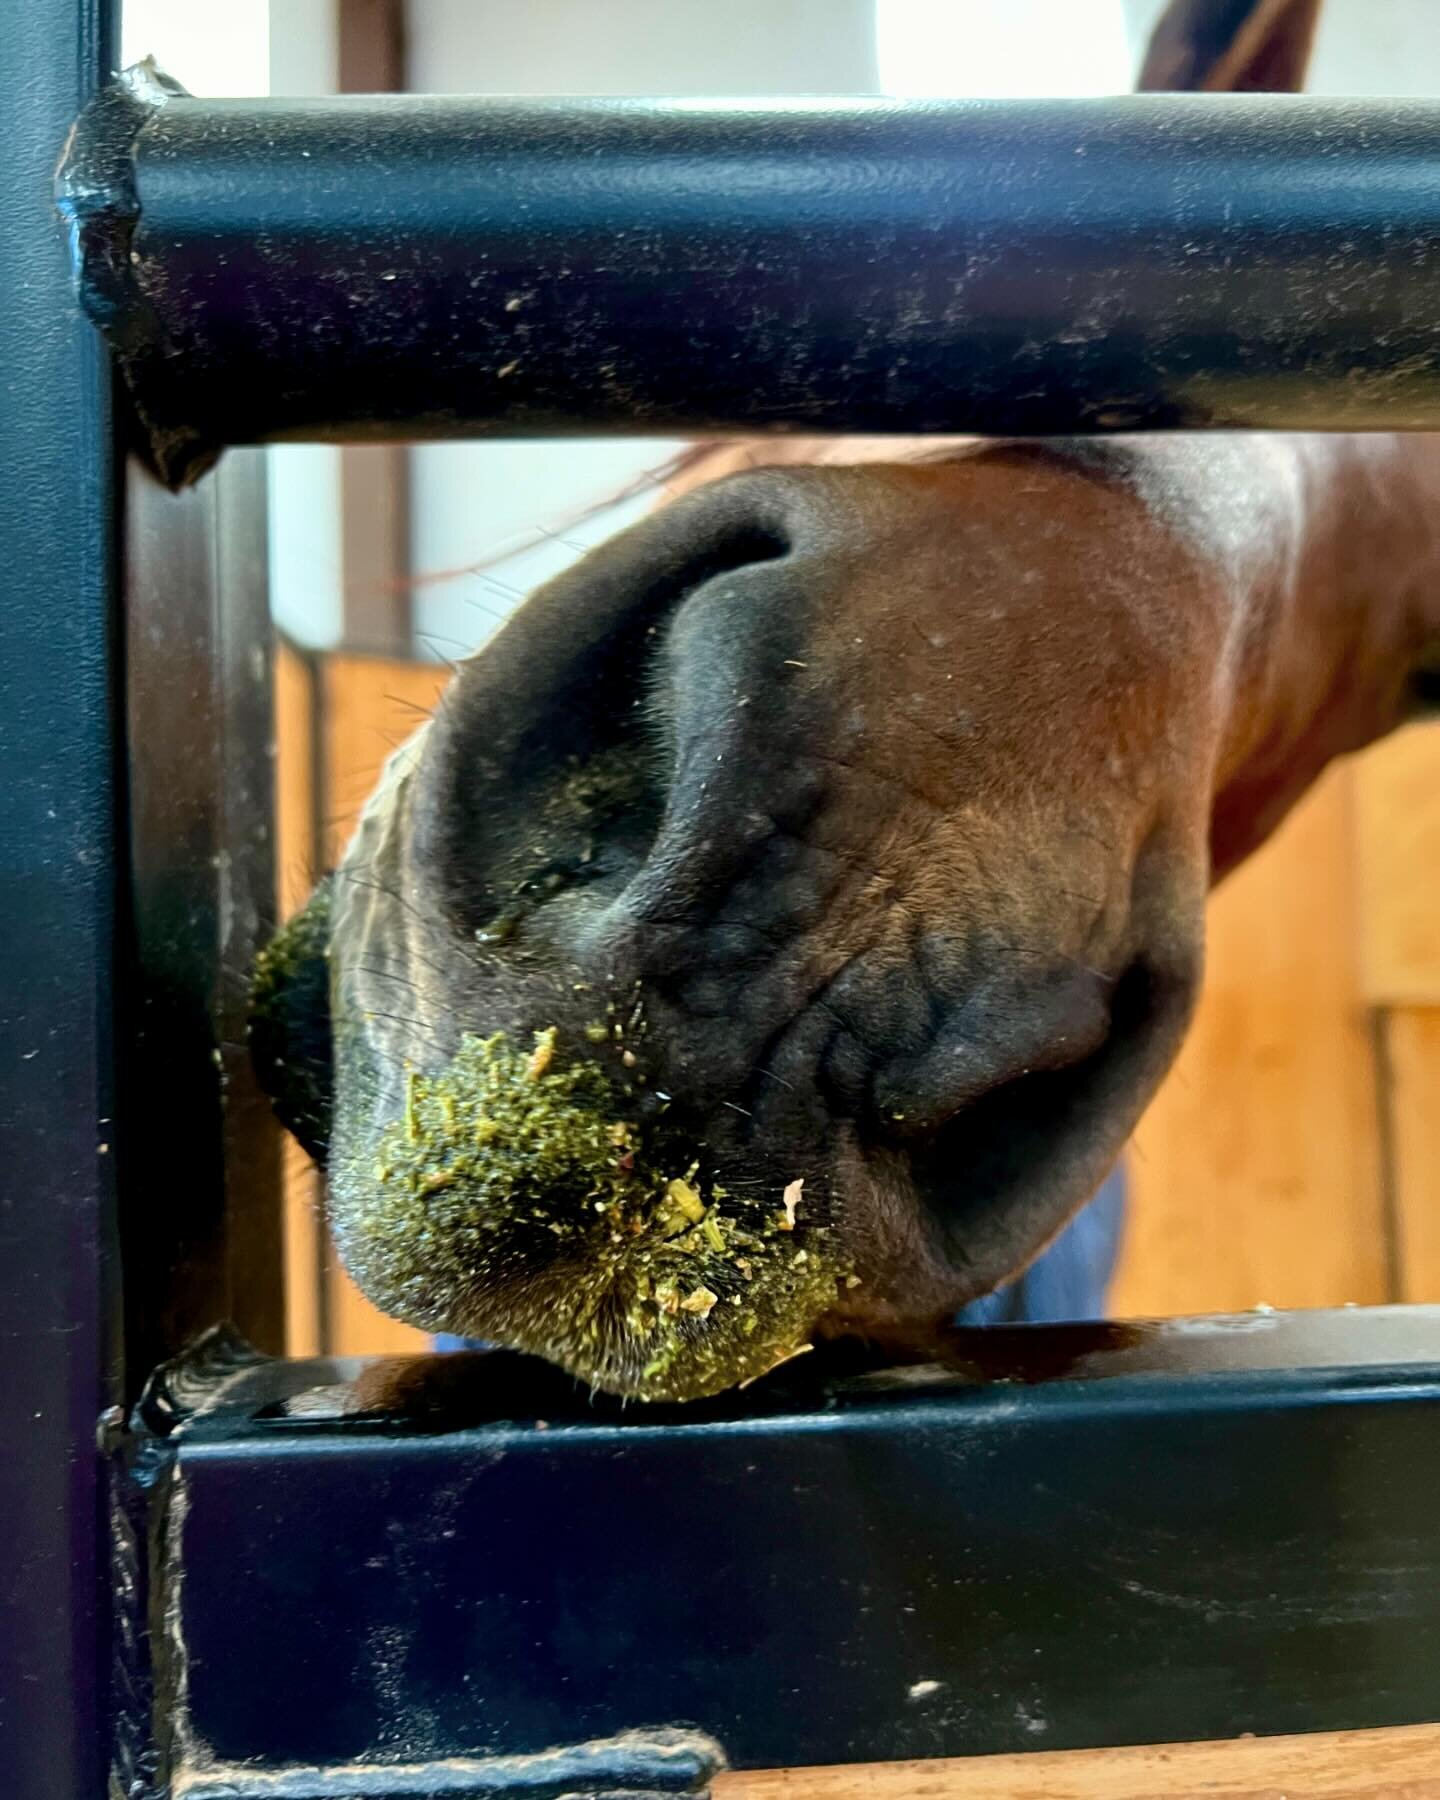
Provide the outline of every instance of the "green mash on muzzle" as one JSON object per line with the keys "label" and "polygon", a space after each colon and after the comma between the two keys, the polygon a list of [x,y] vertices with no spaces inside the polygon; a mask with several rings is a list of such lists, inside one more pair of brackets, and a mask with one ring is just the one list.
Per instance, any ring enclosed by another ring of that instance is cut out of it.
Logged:
{"label": "green mash on muzzle", "polygon": [[[335,896],[344,866],[258,960],[253,997],[251,1045],[282,1120],[328,1166],[331,1221],[343,1260],[360,1287],[382,1310],[417,1326],[482,1338],[542,1355],[600,1389],[651,1401],[696,1399],[753,1378],[797,1352],[848,1274],[818,1195],[744,1173],[727,1184],[695,1139],[664,1109],[639,1117],[638,1090],[600,1065],[599,1057],[619,1031],[603,1002],[583,1032],[543,1025],[528,1042],[467,1032],[440,1066],[381,1071],[381,1059],[392,1055],[362,1003],[377,934],[368,928],[352,943],[332,927],[345,911]],[[384,931],[414,929],[392,915]],[[373,887],[365,905],[385,907]]]}

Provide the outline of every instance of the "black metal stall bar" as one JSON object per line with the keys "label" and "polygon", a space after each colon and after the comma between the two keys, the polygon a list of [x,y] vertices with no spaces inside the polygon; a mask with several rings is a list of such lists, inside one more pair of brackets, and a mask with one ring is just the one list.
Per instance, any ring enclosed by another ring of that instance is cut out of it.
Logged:
{"label": "black metal stall bar", "polygon": [[113,1233],[117,1163],[113,1028],[123,985],[117,942],[118,836],[124,789],[118,747],[116,476],[110,381],[104,348],[74,303],[48,179],[72,117],[110,67],[109,8],[96,0],[36,0],[6,16],[0,87],[6,146],[0,162],[0,367],[0,922],[0,1510],[6,1561],[0,1609],[0,1790],[30,1800],[76,1800],[103,1792],[108,1655],[102,1488],[95,1419],[120,1394]]}
{"label": "black metal stall bar", "polygon": [[132,1529],[149,1546],[148,1589],[120,1596],[166,1622],[164,1640],[126,1629],[125,1692],[149,1699],[120,1725],[151,1737],[152,1767],[192,1800],[550,1800],[697,1793],[722,1757],[742,1769],[1406,1725],[1440,1713],[1440,1592],[1435,1495],[1440,1485],[1440,1313],[1417,1307],[1116,1326],[985,1329],[937,1337],[926,1361],[887,1370],[854,1345],[822,1348],[746,1393],[681,1408],[632,1407],[586,1394],[559,1372],[505,1352],[360,1363],[258,1361],[219,1335],[161,1374],[140,1410],[127,1452],[144,1475]]}
{"label": "black metal stall bar", "polygon": [[738,431],[801,426],[823,431],[1034,433],[1196,427],[1415,429],[1440,427],[1440,103],[1193,95],[1034,103],[499,101],[402,96],[302,102],[197,100],[142,68],[82,118],[60,179],[86,305],[118,350],[158,468],[175,485],[194,477],[223,445],[287,438]]}

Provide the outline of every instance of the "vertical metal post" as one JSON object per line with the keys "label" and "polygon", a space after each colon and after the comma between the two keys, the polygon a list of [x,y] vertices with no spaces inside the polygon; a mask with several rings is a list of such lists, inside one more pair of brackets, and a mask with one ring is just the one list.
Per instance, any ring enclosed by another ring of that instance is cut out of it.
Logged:
{"label": "vertical metal post", "polygon": [[74,299],[62,228],[52,203],[52,173],[70,122],[110,68],[112,10],[105,0],[33,0],[10,17],[0,85],[8,148],[0,173],[5,229],[0,234],[0,469],[0,1042],[0,1339],[5,1349],[0,1398],[0,1516],[6,1536],[6,1575],[0,1607],[0,1761],[7,1791],[33,1800],[68,1800],[101,1793],[105,1730],[106,1588],[96,1417],[118,1391],[110,1244],[117,1156],[112,1099],[114,1011],[118,989],[114,931],[117,793],[114,488],[110,375],[105,350]]}
{"label": "vertical metal post", "polygon": [[127,1356],[134,1380],[220,1319],[232,1321],[256,1347],[278,1353],[284,1346],[279,1129],[256,1084],[245,1041],[249,969],[274,927],[273,765],[263,452],[235,456],[182,496],[174,496],[133,464],[127,488],[125,637],[130,899],[127,920],[137,974],[134,1036],[119,1072],[128,1151],[120,1209]]}

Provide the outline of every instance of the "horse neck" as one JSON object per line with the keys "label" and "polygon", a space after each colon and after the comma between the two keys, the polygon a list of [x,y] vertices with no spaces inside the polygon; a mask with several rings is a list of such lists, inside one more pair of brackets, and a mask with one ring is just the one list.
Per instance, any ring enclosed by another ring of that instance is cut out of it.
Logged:
{"label": "horse neck", "polygon": [[[1247,448],[1229,471],[1231,531],[1226,539],[1226,506],[1217,500],[1208,522],[1218,541],[1212,559],[1229,587],[1231,646],[1225,677],[1227,725],[1216,778],[1212,851],[1218,877],[1264,839],[1331,759],[1359,749],[1402,723],[1412,707],[1412,675],[1440,639],[1440,438],[1423,435],[1316,435],[1238,440]],[[1248,517],[1248,536],[1233,522]]]}

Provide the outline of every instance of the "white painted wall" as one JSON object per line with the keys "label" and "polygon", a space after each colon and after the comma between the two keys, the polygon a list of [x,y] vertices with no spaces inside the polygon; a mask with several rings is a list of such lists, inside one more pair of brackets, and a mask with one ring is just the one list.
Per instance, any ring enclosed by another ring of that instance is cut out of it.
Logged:
{"label": "white painted wall", "polygon": [[1334,96],[1440,97],[1440,7],[1435,0],[1327,0],[1321,15],[1308,84],[1309,92]]}
{"label": "white painted wall", "polygon": [[[208,96],[251,97],[272,93],[302,95],[336,91],[335,7],[344,0],[202,0],[124,0],[121,24],[122,63],[131,64],[150,54],[190,91]],[[341,524],[338,449],[323,444],[272,447],[267,456],[271,606],[278,625],[297,641],[315,647],[333,647],[341,638]]]}
{"label": "white painted wall", "polygon": [[[527,0],[410,0],[409,84],[414,91],[530,94],[733,96],[791,92],[860,93],[877,91],[872,0]],[[660,466],[680,444],[672,439],[570,440],[419,446],[411,454],[412,563],[418,578],[413,602],[418,647],[423,654],[448,657],[474,646],[503,618],[519,594],[572,562],[581,549],[610,535],[654,504],[645,496],[586,518],[579,516]],[[511,545],[520,549],[494,567],[466,574],[467,565],[493,558]]]}
{"label": "white painted wall", "polygon": [[[273,446],[267,454],[271,609],[277,626],[297,643],[314,648],[336,648],[343,641],[341,455],[338,446],[318,444]],[[338,83],[338,41],[336,9],[344,0],[270,0],[269,49],[269,91],[274,95],[301,96],[335,93]],[[195,8],[211,14],[219,9],[211,4]]]}
{"label": "white painted wall", "polygon": [[[881,89],[898,95],[1053,96],[1122,92],[1130,87],[1145,46],[1167,0],[874,0]],[[1440,4],[1435,0],[1324,0],[1306,91],[1328,96],[1440,96]]]}
{"label": "white painted wall", "polygon": [[269,92],[270,0],[230,0],[222,7],[203,6],[195,0],[123,0],[121,19],[121,61],[126,67],[152,54],[167,72],[196,94],[232,97],[257,96]]}
{"label": "white painted wall", "polygon": [[698,96],[873,92],[875,63],[871,0],[410,0],[410,85],[415,91],[475,93]]}
{"label": "white painted wall", "polygon": [[1122,0],[909,0],[874,0],[880,91],[900,97],[977,97],[1006,98],[1083,96],[1125,92],[1133,85],[1133,47]]}

